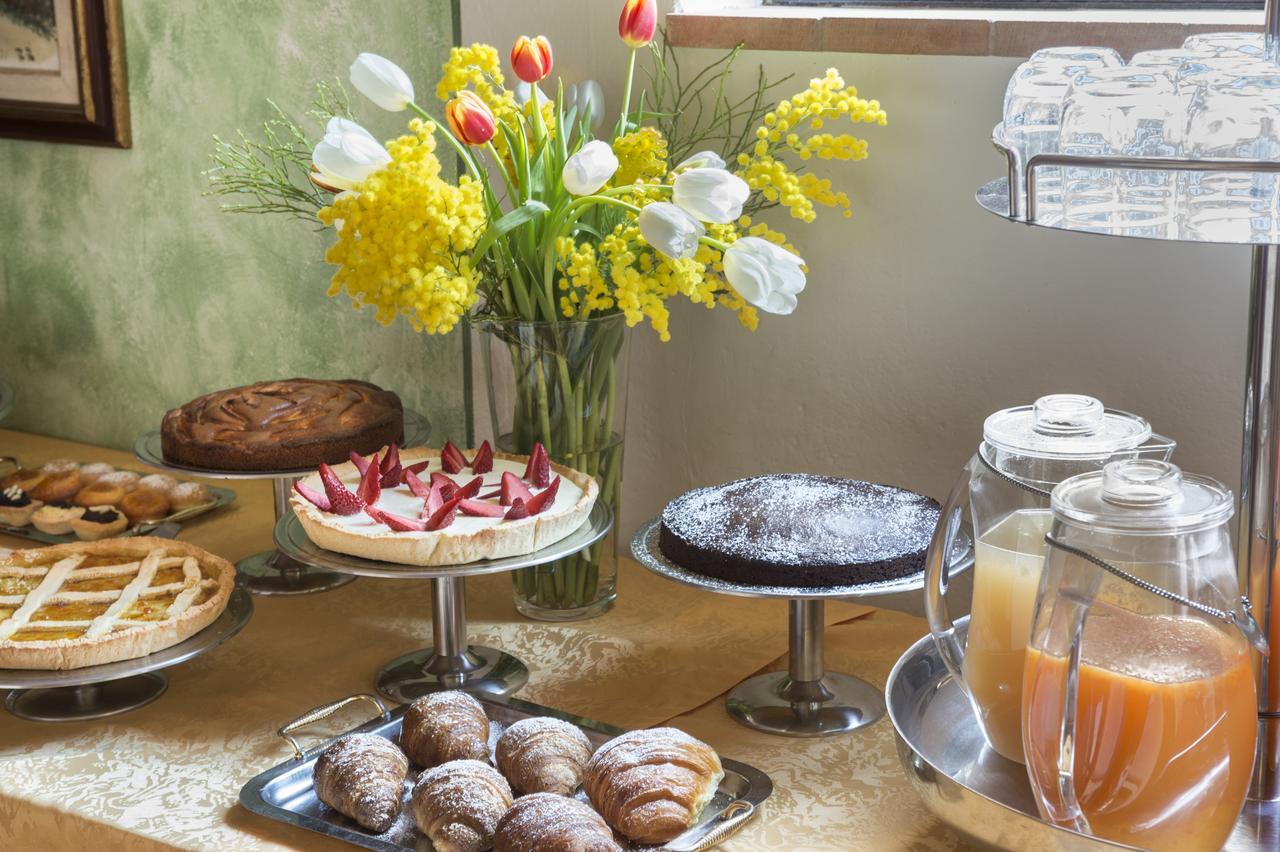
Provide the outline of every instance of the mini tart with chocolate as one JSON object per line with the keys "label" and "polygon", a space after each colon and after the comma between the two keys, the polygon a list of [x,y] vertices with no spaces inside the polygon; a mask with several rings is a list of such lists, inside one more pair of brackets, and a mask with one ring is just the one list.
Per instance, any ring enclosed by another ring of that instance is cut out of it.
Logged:
{"label": "mini tart with chocolate", "polygon": [[71,525],[73,521],[83,515],[86,509],[82,507],[78,507],[64,501],[45,504],[33,513],[31,520],[36,529],[50,535],[64,535],[71,532]]}
{"label": "mini tart with chocolate", "polygon": [[35,500],[19,487],[14,484],[0,491],[0,522],[14,527],[24,527],[31,523],[32,515],[43,506],[42,501]]}
{"label": "mini tart with chocolate", "polygon": [[89,507],[78,519],[71,521],[71,528],[78,538],[84,541],[95,541],[117,535],[129,527],[128,520],[121,511],[109,505]]}
{"label": "mini tart with chocolate", "polygon": [[234,565],[196,546],[180,541],[141,537],[65,544],[17,551],[0,558],[0,668],[65,670],[142,657],[183,641],[212,623],[225,610],[235,582]]}

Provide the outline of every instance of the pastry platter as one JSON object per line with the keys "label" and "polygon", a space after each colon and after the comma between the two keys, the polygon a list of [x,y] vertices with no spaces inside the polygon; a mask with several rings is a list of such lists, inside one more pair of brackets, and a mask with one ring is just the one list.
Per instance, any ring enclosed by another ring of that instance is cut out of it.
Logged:
{"label": "pastry platter", "polygon": [[60,671],[0,669],[0,689],[10,690],[5,699],[5,708],[18,718],[44,722],[83,721],[111,716],[144,706],[162,695],[169,685],[162,669],[177,665],[212,650],[237,634],[249,621],[253,612],[252,597],[239,587],[233,589],[225,610],[207,627],[184,641],[146,656],[100,665]]}
{"label": "pastry platter", "polygon": [[[301,752],[292,733],[311,722],[325,718],[335,710],[361,698],[377,704],[382,713],[376,719],[344,733],[370,733],[394,739],[399,734],[405,706],[390,712],[372,696],[357,696],[314,709],[278,731],[293,745],[297,756],[256,776],[243,787],[238,800],[250,811],[281,822],[335,838],[363,848],[391,852],[429,848],[429,843],[418,833],[407,807],[393,826],[382,834],[373,834],[319,802],[311,783],[317,758],[332,739]],[[725,774],[714,797],[693,827],[661,848],[666,850],[692,852],[709,849],[744,826],[771,794],[774,786],[768,775],[747,764],[721,757]],[[491,724],[490,749],[505,728],[524,717],[547,716],[561,719],[579,727],[596,748],[625,730],[522,700],[483,693],[473,693],[483,706]],[[659,848],[623,845],[632,849]],[[575,796],[586,801],[580,789]]]}
{"label": "pastry platter", "polygon": [[528,679],[528,670],[522,661],[498,649],[467,644],[465,579],[469,576],[513,571],[561,559],[593,545],[607,535],[615,520],[605,501],[596,500],[586,521],[575,532],[543,549],[524,555],[449,566],[415,566],[369,560],[325,550],[312,543],[293,512],[283,514],[277,522],[274,534],[278,550],[288,558],[341,574],[392,579],[429,579],[432,584],[432,618],[433,646],[404,655],[383,666],[377,677],[377,692],[393,701],[408,702],[439,689],[464,688],[473,692],[507,695],[519,689]]}
{"label": "pastry platter", "polygon": [[[353,581],[357,575],[315,566],[274,550],[254,554],[235,563],[242,583],[252,593],[266,595],[282,595],[303,594],[333,589]],[[186,466],[166,461],[161,448],[161,435],[158,429],[139,435],[134,446],[134,454],[142,463],[173,473],[228,480],[268,479],[272,481],[275,515],[277,519],[293,515],[288,505],[294,480],[314,473],[315,468],[267,471],[219,470]],[[422,446],[430,442],[431,425],[427,417],[419,413],[404,409],[404,446]]]}

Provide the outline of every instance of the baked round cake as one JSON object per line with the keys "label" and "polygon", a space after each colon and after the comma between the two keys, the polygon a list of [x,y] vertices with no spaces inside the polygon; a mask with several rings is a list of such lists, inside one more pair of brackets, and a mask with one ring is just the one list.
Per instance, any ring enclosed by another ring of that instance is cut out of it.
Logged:
{"label": "baked round cake", "polygon": [[899,488],[854,480],[802,474],[782,474],[747,478],[716,487],[695,489],[673,500],[663,511],[658,546],[666,557],[687,570],[733,583],[761,586],[821,588],[887,581],[919,573],[941,509],[932,498]]}
{"label": "baked round cake", "polygon": [[166,461],[192,467],[221,470],[291,470],[346,460],[349,451],[368,453],[403,439],[403,407],[397,395],[366,382],[354,380],[312,380],[295,378],[254,384],[210,393],[166,413],[161,426],[161,450]]}

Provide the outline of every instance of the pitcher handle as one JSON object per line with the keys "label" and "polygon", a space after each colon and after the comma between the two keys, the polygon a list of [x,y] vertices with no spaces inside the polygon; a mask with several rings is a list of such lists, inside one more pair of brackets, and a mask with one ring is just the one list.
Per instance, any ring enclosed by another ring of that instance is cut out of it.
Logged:
{"label": "pitcher handle", "polygon": [[942,661],[957,683],[964,687],[962,672],[964,648],[956,636],[956,627],[949,611],[947,595],[958,537],[964,521],[964,511],[967,507],[970,476],[962,476],[949,495],[943,507],[926,555],[925,568],[925,609],[932,636]]}

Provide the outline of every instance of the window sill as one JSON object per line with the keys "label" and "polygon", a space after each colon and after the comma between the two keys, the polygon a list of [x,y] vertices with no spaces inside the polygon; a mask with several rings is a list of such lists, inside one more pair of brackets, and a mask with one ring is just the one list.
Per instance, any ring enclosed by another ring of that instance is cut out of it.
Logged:
{"label": "window sill", "polygon": [[1022,10],[782,7],[764,7],[714,11],[673,11],[666,18],[668,40],[675,46],[729,49],[740,43],[753,50],[817,51],[892,54],[1024,57],[1040,47],[1052,44],[1077,44],[1110,46],[1126,56],[1140,50],[1178,46],[1186,36],[1197,32],[1261,30],[1262,11],[1109,10],[1041,11]]}

